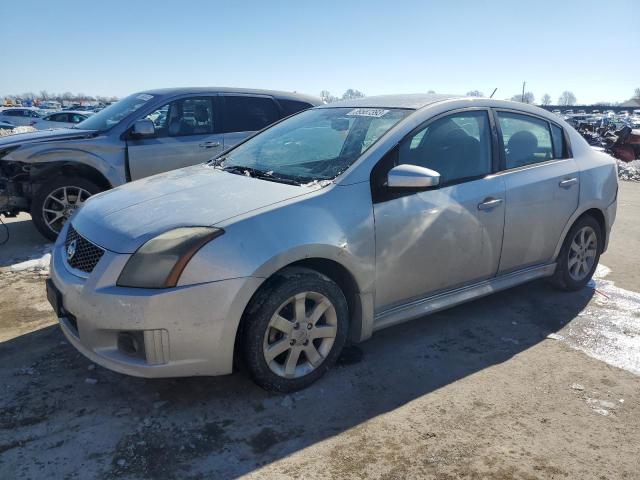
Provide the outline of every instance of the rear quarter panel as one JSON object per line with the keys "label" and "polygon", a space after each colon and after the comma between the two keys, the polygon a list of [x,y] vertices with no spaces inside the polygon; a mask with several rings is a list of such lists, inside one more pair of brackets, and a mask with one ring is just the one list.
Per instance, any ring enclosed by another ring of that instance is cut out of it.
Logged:
{"label": "rear quarter panel", "polygon": [[556,257],[559,252],[565,237],[574,222],[585,212],[590,209],[597,209],[602,212],[605,220],[605,250],[607,245],[611,227],[615,218],[615,203],[617,196],[618,186],[617,163],[615,159],[609,155],[591,148],[587,143],[574,129],[570,127],[569,132],[573,154],[579,168],[580,184],[580,192],[578,208],[567,223],[556,248]]}

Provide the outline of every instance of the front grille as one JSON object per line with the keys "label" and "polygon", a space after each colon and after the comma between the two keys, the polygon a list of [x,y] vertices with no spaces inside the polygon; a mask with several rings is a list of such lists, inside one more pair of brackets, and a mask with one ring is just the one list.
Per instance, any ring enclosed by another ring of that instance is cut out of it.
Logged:
{"label": "front grille", "polygon": [[[73,268],[87,273],[91,273],[104,253],[104,250],[90,242],[83,237],[70,225],[65,242],[65,252],[67,263]],[[69,246],[75,241],[75,252],[71,255],[73,249]]]}

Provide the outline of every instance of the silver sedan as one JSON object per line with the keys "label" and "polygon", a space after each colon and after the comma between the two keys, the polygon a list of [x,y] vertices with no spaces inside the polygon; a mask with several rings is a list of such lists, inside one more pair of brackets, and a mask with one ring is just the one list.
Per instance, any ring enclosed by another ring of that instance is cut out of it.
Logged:
{"label": "silver sedan", "polygon": [[47,293],[69,341],[88,358],[110,369],[137,376],[154,377],[231,374],[234,355],[240,356],[255,381],[268,390],[291,391],[306,387],[324,374],[335,362],[345,343],[365,341],[377,330],[538,278],[549,277],[558,287],[573,291],[587,285],[607,244],[616,212],[617,185],[616,164],[612,158],[591,148],[573,128],[557,116],[534,106],[497,100],[429,95],[405,95],[367,98],[322,106],[294,115],[257,134],[208,163],[153,176],[92,197],[64,227],[54,249]]}

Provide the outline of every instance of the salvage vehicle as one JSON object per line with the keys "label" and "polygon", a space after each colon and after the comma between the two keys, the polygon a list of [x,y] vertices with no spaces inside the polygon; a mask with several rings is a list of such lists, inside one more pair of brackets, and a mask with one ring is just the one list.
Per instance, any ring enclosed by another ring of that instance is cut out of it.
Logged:
{"label": "salvage vehicle", "polygon": [[[21,211],[30,212],[35,225],[43,236],[54,240],[68,218],[91,195],[150,175],[206,161],[257,131],[282,118],[321,103],[319,98],[299,94],[273,91],[220,88],[179,88],[154,90],[133,94],[89,117],[72,128],[8,136],[0,139],[0,214],[14,216]],[[34,124],[39,120],[39,116],[31,119]]]}
{"label": "salvage vehicle", "polygon": [[400,95],[350,100],[306,110],[271,126],[207,163],[146,178],[90,198],[65,226],[53,249],[47,294],[69,342],[92,361],[119,372],[148,378],[231,374],[235,354],[261,387],[283,393],[303,388],[318,380],[336,361],[345,342],[369,339],[372,332],[544,276],[565,290],[578,290],[588,283],[606,246],[615,217],[618,183],[615,160],[591,148],[575,130],[552,113],[527,104],[474,97],[462,98],[439,95]]}

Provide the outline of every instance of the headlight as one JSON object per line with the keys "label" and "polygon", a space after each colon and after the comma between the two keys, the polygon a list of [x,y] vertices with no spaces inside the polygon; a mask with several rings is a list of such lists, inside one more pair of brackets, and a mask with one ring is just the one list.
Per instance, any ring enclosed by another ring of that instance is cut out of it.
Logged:
{"label": "headlight", "polygon": [[181,227],[164,233],[148,241],[137,250],[127,262],[117,281],[117,286],[128,287],[151,288],[166,288],[175,287],[183,270],[197,251],[210,241],[223,234],[225,230],[209,227]]}

